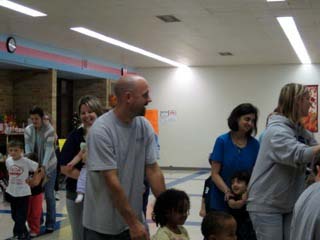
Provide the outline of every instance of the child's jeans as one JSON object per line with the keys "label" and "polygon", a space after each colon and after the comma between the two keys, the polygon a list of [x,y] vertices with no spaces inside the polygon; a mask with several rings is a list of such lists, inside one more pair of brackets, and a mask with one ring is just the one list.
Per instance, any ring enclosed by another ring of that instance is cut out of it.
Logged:
{"label": "child's jeans", "polygon": [[37,234],[40,234],[40,221],[42,213],[42,207],[43,197],[43,193],[41,193],[36,195],[30,196],[29,203],[27,220],[30,230],[30,232]]}
{"label": "child's jeans", "polygon": [[19,197],[14,197],[10,195],[9,197],[10,199],[11,211],[11,215],[14,222],[14,226],[13,231],[14,236],[25,236],[29,233],[28,232],[26,225],[27,216],[28,210],[28,206],[29,196]]}

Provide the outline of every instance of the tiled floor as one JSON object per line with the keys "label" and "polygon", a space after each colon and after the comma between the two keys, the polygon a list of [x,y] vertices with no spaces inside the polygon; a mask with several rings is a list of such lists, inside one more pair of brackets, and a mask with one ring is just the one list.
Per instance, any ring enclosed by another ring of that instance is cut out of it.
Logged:
{"label": "tiled floor", "polygon": [[[191,205],[190,214],[185,224],[185,226],[188,231],[191,240],[197,240],[202,239],[200,228],[202,218],[198,215],[200,207],[204,181],[209,174],[209,170],[199,171],[164,170],[164,172],[167,188],[174,188],[186,191],[190,197]],[[45,239],[55,240],[57,239],[66,240],[71,239],[71,231],[67,216],[67,213],[65,205],[65,192],[60,190],[60,201],[57,201],[57,214],[58,230],[50,234],[35,238],[40,240]],[[0,239],[6,239],[12,235],[13,222],[11,219],[10,210],[10,206],[6,203],[0,202]],[[147,213],[147,219],[151,234],[155,233],[156,227],[150,217],[154,200],[153,195],[150,195]]]}

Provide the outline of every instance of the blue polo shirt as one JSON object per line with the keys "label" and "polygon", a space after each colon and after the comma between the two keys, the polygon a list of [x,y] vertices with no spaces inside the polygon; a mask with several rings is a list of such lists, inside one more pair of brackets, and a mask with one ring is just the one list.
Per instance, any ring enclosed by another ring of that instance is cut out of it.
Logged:
{"label": "blue polo shirt", "polygon": [[[230,132],[229,132],[222,135],[217,138],[213,148],[213,151],[210,156],[210,161],[219,162],[221,165],[220,175],[226,184],[231,188],[231,178],[236,172],[241,171],[246,171],[251,174],[257,157],[259,148],[259,144],[257,140],[250,136],[248,140],[247,144],[244,148],[240,148],[235,145],[232,141]],[[227,211],[227,204],[224,200],[224,193],[222,192],[213,184],[212,190],[209,192],[211,193],[210,200],[210,209],[221,211]]]}

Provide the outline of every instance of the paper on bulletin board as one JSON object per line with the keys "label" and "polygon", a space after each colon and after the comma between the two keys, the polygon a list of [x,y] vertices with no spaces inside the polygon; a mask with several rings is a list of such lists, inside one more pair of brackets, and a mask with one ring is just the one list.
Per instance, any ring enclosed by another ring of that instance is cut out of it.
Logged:
{"label": "paper on bulletin board", "polygon": [[177,119],[177,114],[176,110],[169,110],[165,111],[160,111],[160,123],[163,124],[164,124],[168,122],[175,122]]}
{"label": "paper on bulletin board", "polygon": [[145,118],[147,118],[153,127],[154,130],[157,135],[159,135],[159,125],[158,114],[158,110],[156,109],[147,109],[145,114]]}
{"label": "paper on bulletin board", "polygon": [[303,118],[302,121],[303,126],[307,129],[312,132],[318,132],[318,85],[306,85],[307,88],[310,94],[310,98],[311,106],[309,110],[308,116]]}

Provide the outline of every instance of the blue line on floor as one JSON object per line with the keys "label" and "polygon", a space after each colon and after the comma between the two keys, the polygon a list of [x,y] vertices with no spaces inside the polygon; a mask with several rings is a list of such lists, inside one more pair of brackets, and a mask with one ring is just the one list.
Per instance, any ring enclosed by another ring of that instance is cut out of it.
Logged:
{"label": "blue line on floor", "polygon": [[[11,210],[7,209],[9,210],[0,210],[0,214],[11,214]],[[56,213],[56,217],[67,217],[67,214],[60,213]],[[44,215],[46,214],[45,212]]]}
{"label": "blue line on floor", "polygon": [[197,177],[208,173],[208,171],[200,170],[202,171],[199,171],[190,175],[188,175],[184,177],[177,179],[171,182],[166,184],[166,187],[169,188],[173,187],[174,186],[185,182],[193,179]]}

